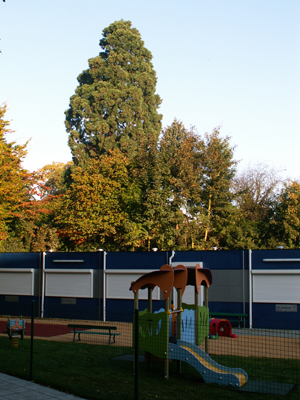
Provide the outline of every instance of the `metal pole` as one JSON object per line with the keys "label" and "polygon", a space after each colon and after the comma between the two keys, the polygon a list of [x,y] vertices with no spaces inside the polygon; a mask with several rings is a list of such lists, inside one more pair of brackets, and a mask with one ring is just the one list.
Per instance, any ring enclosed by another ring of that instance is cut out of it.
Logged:
{"label": "metal pole", "polygon": [[[182,290],[183,289],[179,288],[177,290],[177,309],[178,311],[176,321],[176,332],[177,340],[180,340],[181,338],[181,326],[182,320],[181,316],[182,302]],[[177,362],[177,372],[180,373],[181,373],[181,362],[179,359]]]}
{"label": "metal pole", "polygon": [[30,359],[30,380],[32,380],[33,372],[33,347],[34,329],[34,310],[35,302],[33,299],[32,304],[31,321],[31,342]]}
{"label": "metal pole", "polygon": [[[168,349],[167,347],[167,352],[166,357],[164,363],[165,378],[168,379],[169,379],[169,356]],[[168,313],[170,308],[170,300],[169,298],[165,300],[165,312],[169,315]],[[169,338],[169,319],[167,319],[167,338]]]}
{"label": "metal pole", "polygon": [[246,310],[245,303],[246,305],[245,296],[245,261],[244,257],[245,257],[244,251],[242,252],[243,258],[242,264],[243,268],[243,273],[242,277],[243,283],[243,313],[247,312],[244,310]]}
{"label": "metal pole", "polygon": [[[208,307],[208,288],[206,287],[204,287],[205,299],[205,307],[209,308]],[[209,340],[208,336],[206,336],[205,341],[205,351],[208,355],[209,353]],[[208,322],[209,324],[209,321]]]}
{"label": "metal pole", "polygon": [[103,320],[105,323],[106,319],[106,258],[107,252],[104,251],[103,254]]}
{"label": "metal pole", "polygon": [[172,250],[171,256],[169,258],[169,265],[172,266],[172,261],[175,255],[175,251]]}
{"label": "metal pole", "polygon": [[181,338],[181,323],[182,319],[181,316],[182,302],[182,291],[180,287],[178,290],[177,288],[177,310],[179,311],[177,315],[176,326],[176,331],[177,339],[180,340]]}
{"label": "metal pole", "polygon": [[134,365],[135,363],[134,370],[134,400],[138,400],[139,396],[138,395],[139,375],[139,310],[135,308],[135,315],[134,313],[135,323],[135,342],[134,347],[135,345],[134,360]]}
{"label": "metal pole", "polygon": [[44,318],[44,311],[45,293],[45,260],[46,254],[47,253],[43,252],[42,265],[42,281],[41,298],[41,318]]}
{"label": "metal pole", "polygon": [[199,325],[198,312],[198,295],[196,285],[195,287],[194,294],[195,312],[195,343],[198,347],[199,343],[199,341],[198,339],[199,335],[198,334],[199,328],[198,323]]}
{"label": "metal pole", "polygon": [[252,293],[252,251],[250,248],[249,253],[249,328],[252,329],[252,304],[253,300]]}

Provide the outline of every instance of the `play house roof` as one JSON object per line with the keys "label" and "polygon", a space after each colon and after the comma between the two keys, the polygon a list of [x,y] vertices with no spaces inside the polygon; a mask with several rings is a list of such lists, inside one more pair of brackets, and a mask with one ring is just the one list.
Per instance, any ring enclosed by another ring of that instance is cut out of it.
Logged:
{"label": "play house roof", "polygon": [[139,289],[143,289],[148,288],[154,289],[155,286],[158,286],[161,290],[163,294],[165,300],[169,298],[171,291],[173,287],[174,279],[174,272],[173,268],[169,265],[165,265],[160,268],[160,270],[151,272],[142,276],[135,281],[131,283],[130,289],[136,294]]}
{"label": "play house roof", "polygon": [[179,265],[174,268],[174,282],[173,287],[174,285],[175,289],[181,289],[181,294],[182,296],[184,292],[187,284],[188,278],[188,272],[187,268],[183,265]]}
{"label": "play house roof", "polygon": [[174,269],[169,265],[165,265],[160,268],[160,270],[148,273],[142,276],[135,281],[131,283],[130,289],[136,294],[138,290],[147,288],[154,289],[157,285],[161,290],[165,300],[168,299],[171,293],[173,286],[177,289],[181,289],[183,294],[187,285],[194,286],[198,294],[201,285],[208,287],[212,284],[212,275],[210,270],[201,268],[198,263],[195,268],[187,268],[183,265],[177,265]]}
{"label": "play house roof", "polygon": [[199,264],[198,265],[197,263],[196,268],[188,268],[188,278],[187,285],[189,285],[194,286],[197,293],[199,293],[199,289],[201,285],[206,286],[208,289],[212,282],[212,275],[210,270],[208,269],[201,268]]}

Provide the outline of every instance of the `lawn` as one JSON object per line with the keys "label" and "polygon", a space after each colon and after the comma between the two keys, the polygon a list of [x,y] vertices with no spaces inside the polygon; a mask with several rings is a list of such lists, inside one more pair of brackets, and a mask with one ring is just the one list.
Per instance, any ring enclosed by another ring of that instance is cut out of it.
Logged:
{"label": "lawn", "polygon": [[[35,340],[33,356],[33,381],[54,388],[88,399],[95,400],[134,399],[134,381],[132,361],[116,360],[116,358],[125,355],[132,354],[131,348],[106,345],[94,345],[81,343]],[[248,374],[249,380],[297,384],[287,396],[244,392],[215,384],[205,384],[200,375],[191,367],[183,362],[181,375],[177,371],[177,361],[170,363],[170,380],[164,380],[163,365],[160,363],[153,363],[150,371],[146,362],[141,362],[139,370],[139,400],[157,399],[164,400],[173,400],[185,398],[191,400],[202,398],[208,400],[223,399],[227,400],[270,399],[298,400],[300,396],[299,384],[300,368],[300,361],[296,360],[230,356],[211,356],[219,363],[226,366],[243,368]],[[0,337],[0,372],[20,377],[29,380],[30,356],[30,340],[19,341],[19,348],[12,348],[10,340],[6,337]]]}

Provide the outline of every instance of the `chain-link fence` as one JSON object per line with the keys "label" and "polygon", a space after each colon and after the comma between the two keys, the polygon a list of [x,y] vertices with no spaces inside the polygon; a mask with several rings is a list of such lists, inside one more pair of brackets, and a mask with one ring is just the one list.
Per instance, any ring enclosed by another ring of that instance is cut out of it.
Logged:
{"label": "chain-link fence", "polygon": [[[33,328],[31,318],[10,317],[12,332],[21,327],[24,331],[24,339],[12,333],[10,338],[7,329],[8,316],[0,316],[0,371],[26,379],[70,393],[86,399],[169,399],[176,400],[185,397],[189,399],[239,399],[282,398],[295,400],[300,398],[300,331],[249,329],[227,329],[225,323],[216,331],[197,346],[194,322],[186,320],[181,322],[181,339],[166,312],[155,320],[146,315],[143,319],[141,314],[136,313],[136,319],[140,314],[142,318],[134,323],[106,322],[83,320],[51,319],[35,319]],[[32,330],[34,341],[30,340]],[[25,327],[20,321],[25,321]]]}

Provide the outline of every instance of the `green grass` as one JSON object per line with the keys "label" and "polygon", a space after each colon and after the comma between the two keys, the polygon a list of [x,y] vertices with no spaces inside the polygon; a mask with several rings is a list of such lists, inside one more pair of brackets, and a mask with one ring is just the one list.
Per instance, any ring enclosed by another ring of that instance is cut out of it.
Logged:
{"label": "green grass", "polygon": [[[38,383],[70,393],[87,399],[98,400],[107,399],[112,400],[116,399],[125,400],[134,399],[134,377],[132,371],[132,361],[115,361],[115,357],[132,353],[132,349],[124,347],[92,345],[69,342],[58,342],[34,340],[33,369],[33,380]],[[202,398],[206,400],[225,399],[233,400],[264,399],[298,400],[300,396],[300,391],[298,386],[286,396],[276,395],[267,395],[237,391],[217,384],[205,384],[200,375],[189,365],[182,363],[182,374],[177,373],[177,362],[173,361],[170,365],[170,380],[164,379],[163,364],[159,363],[154,363],[149,371],[147,363],[140,363],[139,374],[139,388],[140,400],[156,399],[165,400],[173,400],[185,398],[191,400]],[[255,380],[298,384],[300,373],[300,360],[284,360],[261,358],[248,358],[229,356],[212,356],[216,361],[223,365],[243,368],[248,374],[250,380]],[[10,339],[2,337],[0,341],[0,371],[29,380],[30,356],[30,340],[19,341],[19,348],[12,348]]]}

